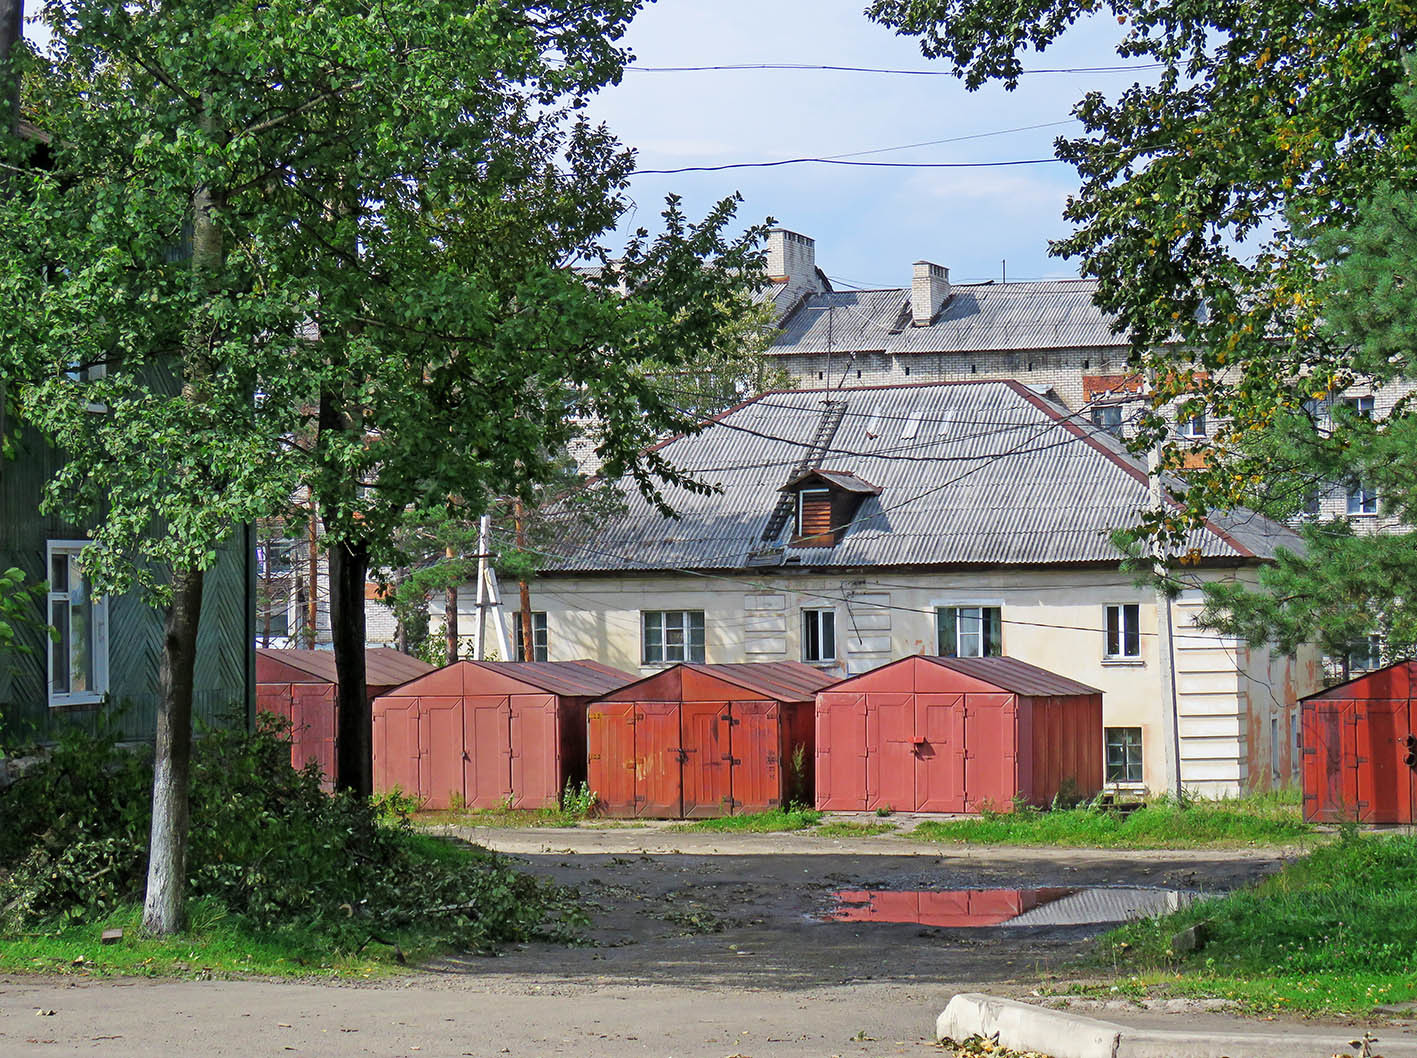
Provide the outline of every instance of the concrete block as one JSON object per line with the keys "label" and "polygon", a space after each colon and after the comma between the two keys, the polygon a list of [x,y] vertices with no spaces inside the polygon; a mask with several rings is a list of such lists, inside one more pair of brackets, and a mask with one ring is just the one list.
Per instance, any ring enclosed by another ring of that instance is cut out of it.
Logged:
{"label": "concrete block", "polygon": [[973,1036],[991,1036],[997,1032],[999,1044],[1010,1049],[1039,1051],[1057,1058],[1115,1058],[1122,1029],[1115,1024],[978,993],[962,993],[954,996],[936,1021],[936,1040],[950,1039],[961,1042]]}

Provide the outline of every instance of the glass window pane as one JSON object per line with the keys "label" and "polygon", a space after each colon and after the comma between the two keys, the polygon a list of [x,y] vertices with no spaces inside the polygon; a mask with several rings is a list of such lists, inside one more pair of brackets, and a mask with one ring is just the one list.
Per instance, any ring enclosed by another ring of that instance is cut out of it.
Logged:
{"label": "glass window pane", "polygon": [[821,641],[822,649],[821,654],[822,660],[835,660],[835,611],[822,611],[821,616]]}
{"label": "glass window pane", "polygon": [[70,674],[69,665],[71,649],[71,638],[69,616],[69,603],[61,600],[52,600],[50,608],[50,623],[55,630],[57,638],[51,644],[52,681],[54,693],[70,694]]}
{"label": "glass window pane", "polygon": [[69,556],[63,553],[52,555],[49,590],[53,592],[67,592],[69,588]]}
{"label": "glass window pane", "polygon": [[978,607],[962,607],[957,609],[956,618],[958,634],[957,648],[959,657],[979,657],[982,653],[982,631],[981,612]]}
{"label": "glass window pane", "polygon": [[803,610],[803,652],[804,660],[809,662],[820,660],[819,624],[817,611]]}
{"label": "glass window pane", "polygon": [[1139,604],[1128,604],[1122,608],[1124,620],[1123,625],[1124,629],[1123,650],[1125,657],[1140,657]]}
{"label": "glass window pane", "polygon": [[939,607],[937,611],[937,654],[944,657],[954,657],[957,653],[957,629],[956,610],[952,607]]}
{"label": "glass window pane", "polygon": [[986,640],[983,652],[985,656],[995,657],[1002,655],[1001,609],[996,607],[984,609]]}

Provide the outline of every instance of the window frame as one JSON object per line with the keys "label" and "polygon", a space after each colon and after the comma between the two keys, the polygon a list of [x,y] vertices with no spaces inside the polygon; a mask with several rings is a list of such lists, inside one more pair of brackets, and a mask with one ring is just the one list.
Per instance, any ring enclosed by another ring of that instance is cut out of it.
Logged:
{"label": "window frame", "polygon": [[[706,627],[705,610],[641,610],[641,664],[645,666],[670,665],[686,662],[704,663],[706,653]],[[682,634],[682,642],[671,645],[682,650],[682,657],[670,657],[668,634],[671,630],[668,618],[674,614],[679,618],[677,630]],[[658,641],[655,645],[658,656],[651,656],[651,625],[658,626]],[[698,642],[694,642],[696,631]]]}
{"label": "window frame", "polygon": [[[104,701],[109,691],[109,601],[107,596],[93,597],[86,574],[79,568],[79,580],[84,585],[91,616],[89,632],[92,670],[89,674],[90,687],[80,692],[56,690],[56,658],[65,653],[72,660],[72,608],[74,604],[73,584],[76,564],[84,548],[92,543],[86,540],[47,540],[45,551],[46,592],[44,618],[47,625],[57,629],[55,622],[56,605],[68,606],[64,630],[59,641],[48,641],[46,652],[46,685],[47,703],[50,708],[98,704]],[[64,556],[66,579],[70,584],[64,592],[55,590],[52,582],[55,559]],[[72,667],[67,684],[72,687]]]}
{"label": "window frame", "polygon": [[1357,396],[1345,398],[1344,402],[1353,416],[1370,420],[1374,417],[1375,405],[1374,397],[1370,395]]}
{"label": "window frame", "polygon": [[[1123,436],[1123,408],[1117,404],[1105,404],[1096,406],[1091,411],[1091,422],[1094,427],[1120,440]],[[1115,423],[1100,421],[1104,416],[1109,419],[1115,416]]]}
{"label": "window frame", "polygon": [[[828,664],[837,662],[836,612],[835,608],[825,607],[802,608],[802,636],[801,653],[803,662],[809,664]],[[808,646],[815,643],[817,656],[812,656]],[[829,643],[829,650],[824,653],[822,649],[823,642]]]}
{"label": "window frame", "polygon": [[1178,432],[1182,438],[1190,440],[1202,440],[1208,438],[1208,425],[1206,413],[1203,411],[1180,421]]}
{"label": "window frame", "polygon": [[[531,660],[535,662],[549,662],[549,624],[546,611],[532,610],[532,644],[533,656]],[[524,646],[522,636],[522,611],[518,610],[512,612],[513,651],[516,661],[520,663],[528,660],[524,655]]]}
{"label": "window frame", "polygon": [[1360,482],[1354,482],[1349,485],[1346,495],[1345,511],[1348,516],[1370,517],[1377,515],[1379,499],[1377,489]]}
{"label": "window frame", "polygon": [[[936,648],[938,657],[987,657],[1003,655],[1002,630],[1002,604],[997,602],[962,602],[936,605]],[[961,653],[961,611],[977,611],[978,628],[979,653]],[[953,643],[946,649],[946,627],[953,627]],[[952,611],[950,618],[946,621],[946,613]]]}
{"label": "window frame", "polygon": [[[1110,726],[1104,728],[1104,784],[1112,786],[1139,786],[1144,784],[1144,729],[1140,726]],[[1116,746],[1121,752],[1120,766],[1122,773],[1120,777],[1115,774],[1112,753],[1114,748],[1113,735],[1114,731],[1122,736]],[[1134,731],[1136,736],[1133,742],[1129,736]]]}
{"label": "window frame", "polygon": [[[1103,660],[1107,662],[1137,663],[1142,661],[1140,618],[1140,603],[1110,603],[1104,605],[1104,641]],[[1132,627],[1128,629],[1127,616],[1132,616]],[[1114,613],[1116,617],[1115,627],[1113,620]]]}

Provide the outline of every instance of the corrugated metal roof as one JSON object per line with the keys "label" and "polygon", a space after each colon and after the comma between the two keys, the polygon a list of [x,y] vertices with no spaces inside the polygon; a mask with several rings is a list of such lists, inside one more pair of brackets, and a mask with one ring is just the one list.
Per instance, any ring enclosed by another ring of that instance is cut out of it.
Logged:
{"label": "corrugated metal roof", "polygon": [[706,673],[742,687],[780,701],[812,701],[817,692],[837,682],[841,679],[798,661],[706,664],[696,663],[683,663],[684,667]]}
{"label": "corrugated metal roof", "polygon": [[[558,555],[547,571],[605,570],[728,569],[794,564],[809,567],[1060,565],[1119,561],[1122,556],[1109,537],[1113,530],[1134,525],[1150,501],[1145,468],[1109,437],[1019,382],[981,381],[769,393],[715,419],[693,436],[676,438],[660,446],[657,453],[715,491],[705,494],[667,485],[662,495],[679,517],[667,519],[626,480],[624,508],[592,530],[578,529],[548,549]],[[836,470],[847,470],[883,490],[865,499],[835,547],[792,548],[785,533],[767,544],[761,541],[780,491],[805,457]],[[1191,533],[1188,543],[1203,559],[1230,560],[1272,556],[1277,546],[1299,547],[1295,533],[1249,512],[1239,512]],[[840,426],[824,451],[809,450],[829,401],[846,403]]]}
{"label": "corrugated metal roof", "polygon": [[[399,685],[434,670],[435,666],[391,648],[382,647],[366,649],[366,685],[373,687],[390,687]],[[258,648],[257,653],[306,672],[320,681],[334,683],[338,681],[334,651],[321,650]]]}
{"label": "corrugated metal roof", "polygon": [[467,662],[469,664],[495,671],[551,693],[570,696],[596,697],[618,689],[634,681],[636,677],[590,659],[578,659],[564,662]]}
{"label": "corrugated metal roof", "polygon": [[1102,694],[1100,690],[1050,671],[1010,657],[950,658],[921,654],[922,659],[990,684],[1001,689],[1026,696],[1083,695]]}
{"label": "corrugated metal roof", "polygon": [[1008,927],[1088,925],[1102,923],[1122,922],[1170,913],[1186,906],[1195,899],[1195,894],[1183,891],[1137,888],[1089,888],[1074,892],[1026,911],[1001,924]]}
{"label": "corrugated metal roof", "polygon": [[848,471],[843,471],[815,468],[795,476],[778,491],[785,491],[809,479],[819,479],[844,491],[866,495],[880,494],[879,488]]}
{"label": "corrugated metal roof", "polygon": [[1092,303],[1097,281],[1080,279],[1014,283],[955,285],[942,309],[928,326],[912,326],[909,315],[910,288],[824,293],[813,296],[788,318],[769,352],[776,354],[879,352],[899,354],[1001,351],[1088,347],[1126,347],[1127,335],[1114,333],[1114,319]]}

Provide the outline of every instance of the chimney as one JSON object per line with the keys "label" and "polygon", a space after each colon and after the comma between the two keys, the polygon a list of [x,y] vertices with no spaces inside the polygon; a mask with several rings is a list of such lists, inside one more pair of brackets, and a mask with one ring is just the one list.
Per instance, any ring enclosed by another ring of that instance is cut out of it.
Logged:
{"label": "chimney", "polygon": [[913,326],[928,326],[950,295],[949,273],[947,268],[927,261],[917,261],[914,265],[914,271],[910,297]]}
{"label": "chimney", "polygon": [[780,280],[785,279],[790,283],[815,282],[815,244],[813,239],[782,228],[774,228],[768,232],[766,272],[769,277]]}

